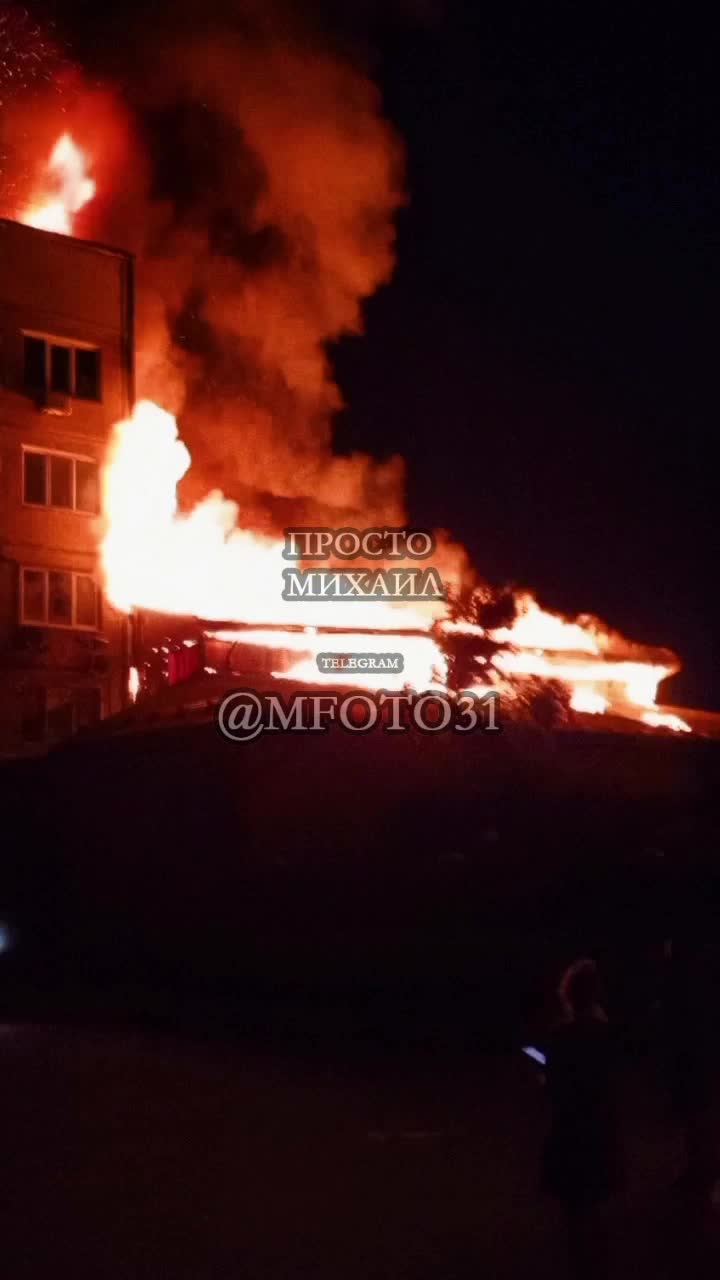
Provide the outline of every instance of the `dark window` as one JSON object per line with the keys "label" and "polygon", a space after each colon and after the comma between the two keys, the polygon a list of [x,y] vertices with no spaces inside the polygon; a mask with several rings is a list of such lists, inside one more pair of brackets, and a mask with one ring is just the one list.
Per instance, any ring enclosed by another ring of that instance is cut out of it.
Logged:
{"label": "dark window", "polygon": [[27,451],[24,455],[24,502],[45,505],[47,501],[46,479],[47,475],[47,458],[44,454]]}
{"label": "dark window", "polygon": [[50,455],[50,505],[58,507],[73,509],[73,473],[74,459],[59,455]]}
{"label": "dark window", "polygon": [[66,738],[81,729],[88,728],[98,723],[102,715],[102,705],[101,690],[95,687],[59,688],[46,688],[41,686],[24,690],[22,702],[22,735],[25,741],[36,742],[48,739],[55,740]]}
{"label": "dark window", "polygon": [[45,593],[46,579],[46,574],[44,570],[37,570],[25,569],[23,573],[22,596],[22,620],[29,622],[44,622],[46,617]]}
{"label": "dark window", "polygon": [[97,463],[77,460],[75,465],[76,469],[76,475],[75,506],[78,511],[94,514],[98,514],[100,509],[99,496],[99,477]]}
{"label": "dark window", "polygon": [[43,686],[27,689],[23,692],[22,706],[22,724],[21,728],[23,739],[29,742],[35,742],[42,741],[45,736],[46,714],[46,692]]}
{"label": "dark window", "polygon": [[95,348],[73,347],[71,343],[54,342],[50,339],[24,335],[24,386],[35,394],[51,391],[87,400],[101,401],[102,366],[101,351]]}
{"label": "dark window", "polygon": [[99,494],[99,469],[96,462],[58,454],[44,454],[28,449],[24,455],[23,491],[24,501],[36,505],[48,505],[64,509],[71,509],[88,514],[98,514],[100,509]]}
{"label": "dark window", "polygon": [[72,351],[70,347],[52,345],[50,349],[50,386],[53,391],[70,395],[72,391]]}
{"label": "dark window", "polygon": [[99,612],[100,598],[94,578],[89,574],[69,571],[25,568],[22,571],[21,622],[25,624],[96,629],[99,624]]}
{"label": "dark window", "polygon": [[24,341],[24,382],[26,387],[34,391],[43,391],[46,386],[46,343],[44,339],[25,336]]}
{"label": "dark window", "polygon": [[76,621],[79,626],[92,627],[96,626],[96,589],[94,580],[89,575],[76,575],[75,583],[76,591]]}
{"label": "dark window", "polygon": [[76,348],[75,353],[75,395],[80,398],[95,400],[100,400],[101,357],[99,350]]}
{"label": "dark window", "polygon": [[59,625],[72,625],[72,576],[69,572],[52,571],[48,572],[48,623]]}

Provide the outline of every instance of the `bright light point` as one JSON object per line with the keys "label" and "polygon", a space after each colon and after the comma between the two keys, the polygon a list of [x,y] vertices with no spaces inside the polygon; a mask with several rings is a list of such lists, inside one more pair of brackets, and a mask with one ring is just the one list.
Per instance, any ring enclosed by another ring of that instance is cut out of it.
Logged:
{"label": "bright light point", "polygon": [[571,708],[576,711],[587,714],[603,714],[609,705],[608,700],[600,694],[592,690],[577,686],[573,693],[570,704]]}
{"label": "bright light point", "polygon": [[69,235],[73,231],[72,217],[96,195],[96,183],[87,175],[87,158],[69,134],[65,132],[57,141],[51,153],[47,166],[44,181],[45,193],[37,198],[20,220],[27,225],[42,230]]}
{"label": "bright light point", "polygon": [[658,728],[666,728],[678,732],[692,732],[690,725],[675,714],[646,711],[641,718],[643,722],[651,727]]}

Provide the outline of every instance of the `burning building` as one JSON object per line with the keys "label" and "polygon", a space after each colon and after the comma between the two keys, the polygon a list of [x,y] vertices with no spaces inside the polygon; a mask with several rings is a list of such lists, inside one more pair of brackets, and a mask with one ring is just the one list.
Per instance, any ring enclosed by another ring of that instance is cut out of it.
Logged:
{"label": "burning building", "polygon": [[459,560],[440,539],[437,564],[444,575],[450,565],[449,601],[314,601],[283,599],[283,543],[280,534],[244,526],[238,505],[215,490],[183,512],[177,491],[192,463],[173,416],[148,400],[133,404],[133,274],[130,256],[51,231],[68,232],[76,200],[93,197],[69,139],[60,154],[63,198],[28,211],[25,224],[1,222],[4,249],[0,279],[4,340],[2,537],[4,750],[12,752],[72,733],[190,676],[218,676],[218,690],[242,673],[316,684],[338,683],[338,672],[319,673],[316,658],[331,637],[343,651],[381,652],[389,646],[403,655],[401,676],[345,676],[352,685],[497,688],[517,710],[547,682],[566,690],[568,711],[581,715],[614,714],[651,728],[685,729],[686,721],[655,706],[657,686],[680,665],[672,653],[635,646],[590,617],[571,621],[546,613],[528,593],[509,594],[499,612],[494,594],[467,572],[455,574]]}
{"label": "burning building", "polygon": [[[400,685],[499,690],[511,714],[549,691],[571,718],[613,715],[644,729],[689,730],[686,719],[656,707],[659,684],[680,667],[674,653],[634,645],[591,616],[567,619],[545,612],[528,591],[493,592],[471,567],[464,551],[440,531],[429,565],[447,587],[447,598],[433,601],[286,599],[283,592],[284,526],[406,526],[402,459],[336,454],[331,417],[342,401],[327,358],[328,342],[361,329],[361,304],[393,271],[393,216],[402,198],[398,140],[382,116],[375,88],[362,74],[329,55],[265,46],[267,77],[241,77],[249,49],[212,45],[186,85],[185,54],[178,54],[182,91],[170,76],[145,121],[146,163],[155,176],[149,192],[131,181],[113,209],[113,180],[102,163],[104,117],[94,96],[79,94],[78,119],[93,154],[66,132],[57,137],[16,214],[20,222],[4,221],[0,293],[4,334],[3,459],[0,517],[3,557],[0,590],[8,741],[62,735],[191,675],[232,677],[255,668],[300,683],[337,683],[337,672],[318,673],[317,658],[331,633],[340,651],[398,651],[403,657]],[[121,228],[138,263],[138,399],[135,403],[131,256],[70,238],[78,228]],[[168,180],[167,138],[182,149],[182,163]],[[355,672],[352,684],[374,683]]]}
{"label": "burning building", "polygon": [[126,700],[127,618],[111,606],[104,592],[99,560],[100,475],[111,425],[128,411],[133,399],[133,264],[128,254],[52,232],[66,230],[60,206],[36,210],[30,225],[0,220],[0,754],[20,754],[120,710]]}

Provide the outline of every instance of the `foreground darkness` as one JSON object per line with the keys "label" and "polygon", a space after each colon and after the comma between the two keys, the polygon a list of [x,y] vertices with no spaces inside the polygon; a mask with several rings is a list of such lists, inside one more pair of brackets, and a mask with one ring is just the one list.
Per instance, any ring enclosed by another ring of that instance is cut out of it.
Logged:
{"label": "foreground darkness", "polygon": [[[113,722],[39,760],[6,767],[1,779],[9,825],[25,834],[5,854],[3,897],[24,929],[30,950],[51,972],[94,973],[134,980],[341,984],[478,981],[491,993],[500,975],[498,1008],[542,982],[541,971],[583,948],[669,937],[704,909],[703,929],[713,935],[712,891],[716,879],[717,785],[720,754],[714,741],[697,737],[579,730],[548,731],[507,722],[497,734],[348,734],[339,729],[319,735],[268,734],[250,743],[228,744],[202,709],[166,727],[113,731]],[[504,967],[515,952],[519,967],[511,983]]]}
{"label": "foreground darkness", "polygon": [[712,345],[720,275],[715,227],[718,214],[718,86],[702,23],[679,21],[670,29],[629,13],[602,13],[575,6],[474,9],[459,3],[437,7],[435,21],[382,31],[378,72],[388,112],[407,142],[409,207],[400,217],[398,265],[393,283],[369,302],[366,340],[341,345],[338,369],[349,407],[340,424],[340,439],[356,446],[395,449],[409,456],[410,510],[420,519],[451,528],[489,579],[530,583],[551,607],[595,612],[639,641],[668,644],[682,656],[685,671],[667,684],[667,700],[679,705],[720,706],[717,654],[720,616],[712,582],[716,517],[707,460],[712,452],[716,395]]}
{"label": "foreground darkness", "polygon": [[233,748],[201,719],[194,725],[80,739],[42,761],[2,769],[0,794],[9,829],[22,834],[4,850],[1,913],[13,925],[17,946],[0,957],[0,1084],[5,1161],[3,1265],[11,1276],[290,1277],[565,1276],[564,1235],[555,1206],[538,1195],[538,1158],[547,1117],[541,1088],[519,1046],[545,1034],[559,972],[580,951],[598,957],[619,1042],[629,1186],[608,1217],[614,1275],[717,1275],[717,1221],[695,1214],[670,1187],[681,1166],[681,1136],[668,1102],[663,941],[693,938],[709,957],[703,1000],[712,1012],[717,1005],[717,746],[668,736],[506,730],[489,740],[352,738],[342,733],[298,744],[284,736]]}
{"label": "foreground darkness", "polygon": [[[436,1034],[401,1051],[369,1043],[363,1016],[335,1018],[332,1042],[302,1037],[288,1017],[272,1042],[243,1032],[242,1016],[226,1016],[212,1035],[4,1026],[0,1038],[0,1080],[5,1174],[3,1194],[3,1273],[14,1278],[72,1274],[80,1280],[171,1277],[175,1280],[285,1280],[290,1277],[419,1280],[566,1276],[562,1229],[555,1206],[537,1194],[537,1153],[544,1129],[543,1093],[519,1054],[488,1057],[449,1046]],[[718,1275],[717,1224],[689,1213],[668,1188],[677,1168],[679,1140],[651,1065],[637,1058],[626,1068],[623,1093],[629,1132],[630,1186],[609,1219],[613,1276],[702,1277]]]}

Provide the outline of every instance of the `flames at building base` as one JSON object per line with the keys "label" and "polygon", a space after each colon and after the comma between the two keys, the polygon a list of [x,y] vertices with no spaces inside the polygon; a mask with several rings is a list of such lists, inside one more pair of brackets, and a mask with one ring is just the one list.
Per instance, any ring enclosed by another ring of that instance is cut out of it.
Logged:
{"label": "flames at building base", "polygon": [[[484,626],[473,620],[473,599],[461,618],[445,605],[354,600],[311,601],[282,599],[283,541],[241,528],[237,505],[214,491],[187,513],[178,510],[177,486],[190,465],[190,454],[180,438],[174,417],[149,401],[137,404],[132,417],[116,425],[104,477],[105,534],[102,547],[107,593],[113,606],[130,614],[145,611],[179,620],[165,643],[150,645],[150,654],[139,654],[131,671],[130,692],[133,699],[151,687],[152,650],[159,655],[192,650],[201,639],[204,653],[213,650],[228,671],[246,671],[251,650],[269,655],[272,675],[298,683],[426,690],[446,687],[500,690],[511,707],[546,687],[564,693],[569,711],[597,716],[613,714],[639,721],[647,727],[686,732],[691,728],[681,717],[656,708],[658,684],[680,668],[674,653],[637,646],[590,617],[570,621],[543,610],[530,594],[515,595],[513,617],[506,625]],[[403,673],[320,672],[316,656],[329,648],[329,634],[335,651],[403,654]],[[160,679],[175,681],[200,665],[188,659],[165,663]],[[201,619],[191,637],[181,635],[185,619]],[[217,657],[203,662],[206,675],[218,672]],[[487,588],[478,588],[478,598],[487,599]],[[457,667],[458,648],[464,663]]]}

